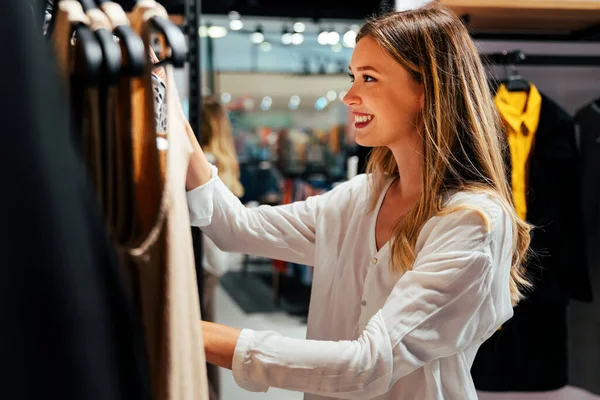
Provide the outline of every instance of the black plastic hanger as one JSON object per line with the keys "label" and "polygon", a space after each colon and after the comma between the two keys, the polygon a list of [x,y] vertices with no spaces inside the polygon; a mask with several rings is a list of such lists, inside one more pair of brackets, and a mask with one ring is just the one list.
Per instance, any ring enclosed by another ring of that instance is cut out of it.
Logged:
{"label": "black plastic hanger", "polygon": [[528,92],[530,88],[530,82],[526,79],[521,76],[517,72],[508,76],[504,83],[506,88],[510,92]]}
{"label": "black plastic hanger", "polygon": [[[127,25],[119,25],[113,30],[113,34],[119,38],[119,42],[123,45],[123,52],[122,52],[126,62],[120,72],[132,76],[142,76],[147,60],[144,45],[142,38],[135,33],[131,26]],[[96,0],[97,5],[100,6],[105,3],[110,2],[110,0]]]}
{"label": "black plastic hanger", "polygon": [[97,6],[94,1],[95,0],[78,0],[80,4],[81,4],[84,11],[85,12],[86,12],[92,9],[96,9],[97,7]]}
{"label": "black plastic hanger", "polygon": [[[103,57],[102,70],[103,74],[107,77],[115,79],[119,77],[120,75],[122,61],[121,54],[121,50],[119,45],[113,38],[113,33],[106,29],[102,28],[94,31],[96,37],[101,48]],[[89,10],[98,9],[98,7],[94,0],[79,0],[85,13],[89,11]]]}
{"label": "black plastic hanger", "polygon": [[[89,82],[95,82],[99,77],[101,72],[103,60],[103,56],[102,49],[98,40],[90,28],[86,25],[82,23],[72,24],[72,33],[75,33],[76,39],[74,49],[74,68],[71,74],[75,77],[82,78]],[[59,7],[58,4],[61,0],[56,0],[52,8],[52,15],[48,32],[47,33],[48,37],[52,37],[54,24]]]}
{"label": "black plastic hanger", "polygon": [[184,34],[178,26],[166,18],[155,16],[150,19],[149,21],[153,28],[161,34],[162,34],[170,51],[170,55],[166,59],[162,60],[154,65],[159,66],[169,63],[178,68],[183,67],[187,57],[187,47]]}
{"label": "black plastic hanger", "polygon": [[145,66],[147,62],[143,39],[135,33],[131,26],[127,25],[120,25],[113,30],[113,34],[119,38],[121,43],[123,43],[126,62],[123,72],[131,76],[141,76],[144,72]]}
{"label": "black plastic hanger", "polygon": [[518,50],[511,53],[505,52],[504,53],[507,58],[507,63],[511,64],[511,70],[510,74],[506,73],[507,69],[505,64],[505,73],[506,77],[503,81],[506,88],[509,92],[528,92],[530,88],[530,82],[519,74],[516,64],[524,60],[525,59],[525,55],[522,51]]}
{"label": "black plastic hanger", "polygon": [[75,67],[73,73],[73,75],[84,79],[89,82],[95,82],[99,77],[102,69],[103,59],[103,53],[100,44],[91,29],[86,24],[78,24],[74,29],[77,38],[75,46]]}

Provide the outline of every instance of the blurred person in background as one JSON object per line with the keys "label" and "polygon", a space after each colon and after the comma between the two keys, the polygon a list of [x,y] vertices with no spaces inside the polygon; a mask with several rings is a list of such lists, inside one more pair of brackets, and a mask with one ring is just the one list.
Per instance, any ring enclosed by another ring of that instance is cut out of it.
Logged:
{"label": "blurred person in background", "polygon": [[[240,168],[238,162],[231,125],[225,109],[215,97],[208,96],[203,98],[202,105],[202,124],[201,145],[208,160],[219,168],[219,178],[237,198],[241,198],[245,192],[240,180]],[[234,265],[240,263],[240,254],[231,253],[222,251],[208,236],[203,235],[203,265],[202,316],[205,321],[215,322],[215,291],[222,276]],[[220,379],[218,367],[212,364],[207,364],[207,371],[210,388],[210,400],[216,400],[220,398]]]}
{"label": "blurred person in background", "polygon": [[191,133],[194,148],[186,183],[191,220],[223,249],[315,266],[307,330],[307,341],[285,337],[276,332],[239,329],[203,321],[204,350],[208,362],[230,369],[238,385],[249,391],[263,392],[272,387],[304,392],[307,400],[340,398],[390,400],[474,400],[478,398],[470,372],[477,351],[513,314],[513,309],[530,286],[524,263],[530,245],[530,226],[516,213],[503,158],[504,134],[478,51],[462,21],[452,11],[435,1],[419,9],[385,14],[368,20],[359,30],[349,68],[352,85],[343,100],[355,117],[356,143],[371,148],[367,171],[321,195],[287,205],[246,208],[218,177],[218,168],[210,163]]}

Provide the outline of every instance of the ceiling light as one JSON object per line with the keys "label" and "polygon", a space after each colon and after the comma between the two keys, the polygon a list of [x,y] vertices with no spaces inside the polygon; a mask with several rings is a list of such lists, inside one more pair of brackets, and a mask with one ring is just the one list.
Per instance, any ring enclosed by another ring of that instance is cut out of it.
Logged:
{"label": "ceiling light", "polygon": [[333,90],[331,90],[327,92],[326,96],[327,100],[331,102],[337,99],[337,93]]}
{"label": "ceiling light", "polygon": [[270,52],[272,49],[272,44],[266,41],[260,43],[260,49],[264,52]]}
{"label": "ceiling light", "polygon": [[344,34],[343,39],[343,43],[345,47],[352,48],[355,46],[356,38],[357,35],[355,31],[351,30],[349,30]]}
{"label": "ceiling light", "polygon": [[294,31],[297,32],[301,33],[305,31],[305,24],[301,22],[296,22],[293,26]]}
{"label": "ceiling light", "polygon": [[230,23],[230,29],[236,31],[241,30],[243,27],[243,22],[240,20],[231,20]]}
{"label": "ceiling light", "polygon": [[327,43],[331,45],[334,45],[338,43],[340,39],[340,36],[338,32],[334,31],[330,31],[327,38]]}
{"label": "ceiling light", "polygon": [[262,100],[261,104],[260,106],[263,111],[268,111],[271,107],[273,102],[271,97],[267,96],[265,96]]}
{"label": "ceiling light", "polygon": [[339,43],[337,43],[331,47],[332,51],[336,53],[341,52],[342,48],[342,45]]}
{"label": "ceiling light", "polygon": [[288,30],[287,28],[284,28],[282,33],[281,40],[282,44],[287,45],[288,45],[292,44],[292,35]]}
{"label": "ceiling light", "polygon": [[221,102],[225,104],[229,103],[231,101],[232,97],[230,93],[225,92],[221,94]]}
{"label": "ceiling light", "polygon": [[288,107],[292,110],[297,110],[300,104],[300,97],[296,95],[292,95],[288,103]]}
{"label": "ceiling light", "polygon": [[209,27],[208,28],[208,36],[212,38],[221,38],[227,35],[228,32],[226,28],[221,26],[211,26]]}
{"label": "ceiling light", "polygon": [[347,91],[341,91],[338,96],[339,100],[342,101],[343,101],[344,97],[347,95]]}
{"label": "ceiling light", "polygon": [[230,11],[228,14],[229,19],[232,20],[239,20],[240,18],[240,13],[236,11]]}
{"label": "ceiling light", "polygon": [[294,33],[292,36],[292,43],[295,45],[299,45],[303,43],[304,39],[304,35],[301,33]]}
{"label": "ceiling light", "polygon": [[263,42],[264,40],[264,35],[260,26],[258,27],[257,28],[255,32],[254,32],[250,35],[250,39],[252,43],[259,44]]}
{"label": "ceiling light", "polygon": [[318,36],[317,40],[319,44],[323,45],[327,45],[329,40],[329,32],[325,31],[321,31]]}
{"label": "ceiling light", "polygon": [[207,37],[208,35],[208,28],[205,26],[203,25],[199,27],[198,32],[199,36],[202,37]]}
{"label": "ceiling light", "polygon": [[322,110],[327,106],[328,102],[326,98],[324,97],[320,97],[315,103],[315,109],[320,111],[321,110]]}

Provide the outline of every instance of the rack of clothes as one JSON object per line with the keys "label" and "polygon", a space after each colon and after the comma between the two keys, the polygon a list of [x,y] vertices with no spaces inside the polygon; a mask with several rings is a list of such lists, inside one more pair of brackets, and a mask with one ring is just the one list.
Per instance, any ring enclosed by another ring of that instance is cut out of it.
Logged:
{"label": "rack of clothes", "polygon": [[12,232],[1,244],[4,257],[0,317],[3,328],[0,355],[12,372],[2,378],[3,395],[10,399],[46,397],[55,393],[66,399],[209,399],[200,320],[201,314],[185,187],[192,132],[184,116],[173,78],[173,68],[182,67],[188,56],[185,38],[180,28],[173,24],[163,6],[153,0],[138,0],[128,15],[118,3],[102,0],[55,0],[45,38],[26,1],[10,0],[0,14],[1,28],[11,60],[1,66],[4,77],[20,77],[6,80],[11,99],[5,99],[0,117],[6,128],[15,133],[3,146],[2,167],[13,172],[4,187],[15,196],[1,200],[9,215],[4,224],[5,232]]}
{"label": "rack of clothes", "polygon": [[490,81],[495,103],[505,127],[507,178],[511,185],[516,212],[534,226],[531,235],[532,257],[527,261],[528,275],[535,287],[515,309],[513,318],[481,346],[475,358],[471,372],[477,389],[484,392],[548,392],[572,385],[600,395],[597,373],[600,369],[600,256],[598,249],[600,224],[600,179],[598,175],[600,158],[600,98],[583,107],[572,116],[536,87],[534,83],[519,73],[519,65],[572,66],[600,66],[600,57],[590,56],[529,55],[518,50],[482,56],[487,63],[504,66],[504,77]]}

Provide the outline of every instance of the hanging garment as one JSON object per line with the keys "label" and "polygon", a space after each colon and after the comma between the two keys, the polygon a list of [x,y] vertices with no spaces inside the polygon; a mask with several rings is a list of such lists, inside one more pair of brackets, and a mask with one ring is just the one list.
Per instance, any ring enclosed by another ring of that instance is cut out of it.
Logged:
{"label": "hanging garment", "polygon": [[[155,127],[154,100],[151,84],[150,61],[147,75],[142,82],[132,82],[134,98],[132,112],[134,116],[133,141],[134,152],[141,149],[135,143],[145,143],[143,152],[148,158],[134,159],[134,177],[137,203],[147,203],[139,207],[141,224],[144,229],[149,221],[153,222],[144,240],[137,245],[122,248],[128,257],[146,336],[154,400],[202,400],[208,398],[206,372],[200,321],[201,317],[188,210],[185,192],[185,181],[189,158],[192,148],[187,135],[187,124],[176,93],[172,67],[166,67],[166,116],[167,133],[158,137]],[[138,1],[131,20],[133,29],[144,38],[146,48],[149,48],[149,19],[155,16],[168,17],[162,7],[153,1]],[[149,201],[144,196],[155,196],[148,189],[162,184],[162,191]],[[155,215],[149,213],[156,199],[161,199]],[[135,114],[145,117],[142,125],[136,125]],[[150,159],[148,171],[139,167]],[[153,180],[149,183],[144,181],[148,176]]]}
{"label": "hanging garment", "polygon": [[494,101],[505,123],[511,161],[511,184],[514,203],[517,213],[525,221],[527,217],[527,203],[526,199],[528,160],[538,126],[540,116],[541,96],[536,87],[531,84],[529,92],[509,92],[504,85],[500,85],[496,95]]}
{"label": "hanging garment", "polygon": [[[514,309],[514,317],[480,347],[471,371],[477,389],[484,391],[506,392],[513,391],[546,391],[563,387],[568,383],[566,311],[569,299],[591,301],[591,289],[586,262],[579,167],[579,155],[575,140],[575,125],[573,119],[553,101],[542,94],[539,121],[527,164],[526,179],[526,219],[533,224],[531,247],[536,254],[528,261],[528,275],[534,286],[533,292],[527,294],[527,299]],[[533,85],[528,100],[537,101]],[[513,178],[510,158],[507,162],[509,177]],[[522,109],[524,114],[530,109],[528,104]],[[529,128],[535,125],[531,121],[524,124]],[[515,120],[515,115],[509,115],[508,120]],[[530,117],[522,116],[524,122]]]}
{"label": "hanging garment", "polygon": [[[96,150],[101,146],[100,98],[97,83],[89,81],[86,76],[86,71],[82,70],[82,65],[76,62],[74,47],[71,43],[71,38],[74,27],[80,23],[90,27],[91,31],[104,27],[106,22],[96,13],[85,14],[79,2],[70,0],[64,0],[57,4],[55,26],[52,39],[57,58],[63,77],[63,82],[68,93],[71,107],[74,115],[75,131],[74,140],[82,156],[97,197],[98,204],[103,205],[104,190],[103,183],[103,165],[101,152]],[[90,19],[90,15],[94,16],[94,20]]]}
{"label": "hanging garment", "polygon": [[569,381],[571,385],[582,388],[590,392],[600,395],[600,381],[599,377],[600,365],[600,216],[600,106],[594,102],[578,111],[576,117],[579,129],[579,141],[582,160],[583,194],[583,209],[585,224],[585,237],[587,244],[587,254],[590,276],[593,292],[593,303],[574,302],[570,304],[568,316],[569,348]]}
{"label": "hanging garment", "polygon": [[[107,130],[106,135],[108,187],[107,194],[108,199],[107,216],[108,223],[112,230],[113,238],[118,245],[125,245],[142,240],[134,236],[136,226],[139,226],[135,192],[134,174],[133,119],[132,93],[133,81],[143,79],[131,76],[123,72],[116,87],[111,89],[107,103],[107,113],[111,111],[110,103],[114,103],[114,116],[114,127]],[[100,6],[110,21],[114,30],[122,26],[130,26],[129,20],[120,5],[112,2],[106,2]],[[136,114],[136,118],[144,118],[145,110],[142,106]],[[126,57],[122,57],[122,71],[126,71]],[[127,52],[125,46],[121,44],[123,53]],[[144,235],[138,229],[138,236]]]}
{"label": "hanging garment", "polygon": [[[66,92],[56,69],[51,49],[38,30],[27,2],[20,0],[4,0],[0,14],[0,35],[4,38],[3,49],[7,58],[0,66],[5,96],[0,96],[0,123],[5,133],[0,151],[0,167],[3,172],[0,206],[3,211],[0,246],[2,277],[0,281],[0,359],[4,369],[0,376],[1,398],[14,400],[56,397],[66,400],[121,400],[150,399],[150,394],[141,331],[121,279],[113,248],[110,244],[80,158],[73,147]],[[65,30],[69,31],[68,15],[62,14]]]}
{"label": "hanging garment", "polygon": [[[105,201],[105,211],[107,223],[111,230],[113,238],[117,244],[123,243],[131,234],[131,223],[133,212],[133,182],[131,135],[131,98],[130,79],[127,75],[127,49],[121,42],[122,65],[120,78],[113,80],[105,79],[100,86],[104,143],[104,150],[106,196]],[[110,22],[110,30],[114,31],[121,26],[129,26],[129,19],[120,5],[113,2],[105,2],[99,6]]]}
{"label": "hanging garment", "polygon": [[[95,85],[83,84],[77,89],[81,91],[83,105],[85,104],[83,111],[88,117],[82,119],[82,134],[83,150],[90,173],[94,182],[98,201],[107,220],[112,222],[115,204],[112,198],[114,194],[113,190],[109,190],[109,178],[112,171],[108,165],[108,146],[114,135],[117,90],[115,81],[104,73]],[[106,14],[99,9],[91,9],[86,12],[92,31],[105,30],[112,33],[112,24]]]}

